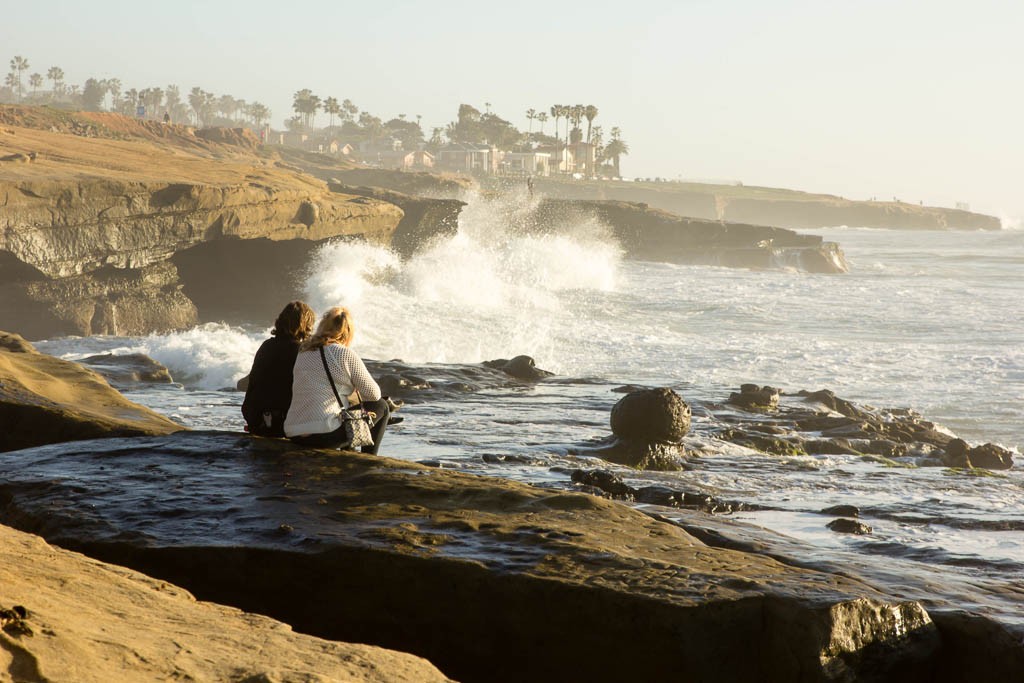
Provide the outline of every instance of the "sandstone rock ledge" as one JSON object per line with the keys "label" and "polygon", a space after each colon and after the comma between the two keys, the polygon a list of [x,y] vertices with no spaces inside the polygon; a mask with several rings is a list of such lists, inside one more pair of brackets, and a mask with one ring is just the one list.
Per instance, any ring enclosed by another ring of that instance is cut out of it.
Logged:
{"label": "sandstone rock ledge", "polygon": [[[52,126],[43,129],[17,126],[22,122],[45,127],[46,108],[0,108],[0,121],[13,120],[12,127],[0,127],[0,156],[25,156],[26,163],[0,163],[0,321],[30,338],[72,334],[142,334],[182,329],[209,317],[192,295],[208,294],[210,280],[222,282],[220,297],[276,309],[287,297],[252,289],[252,282],[281,282],[290,287],[289,274],[281,262],[296,257],[302,262],[316,244],[331,238],[358,238],[387,245],[404,212],[385,201],[330,192],[323,182],[277,159],[258,153],[245,135],[200,135],[182,126],[147,125],[115,114],[92,115],[88,125],[107,137],[87,137]],[[254,262],[251,247],[256,243],[262,261]],[[116,137],[112,129],[129,131]],[[262,317],[274,313],[260,309]]]}
{"label": "sandstone rock ledge", "polygon": [[125,398],[96,373],[80,365],[40,353],[18,335],[0,331],[0,452],[68,440],[115,436],[167,434],[185,428],[162,416]]}
{"label": "sandstone rock ledge", "polygon": [[450,675],[464,681],[657,680],[670,673],[685,681],[782,680],[791,681],[934,680],[944,641],[919,603],[895,601],[855,579],[785,565],[763,555],[707,546],[677,526],[618,503],[583,494],[548,491],[521,484],[355,454],[297,449],[286,443],[222,433],[184,432],[164,437],[85,441],[17,451],[0,458],[0,522],[42,535],[51,542],[181,585],[200,597],[275,617],[301,631],[336,640],[372,643],[424,656]]}
{"label": "sandstone rock ledge", "polygon": [[303,681],[407,681],[411,683],[449,680],[431,664],[415,656],[366,645],[331,642],[293,632],[289,626],[266,617],[215,604],[197,601],[185,590],[125,568],[109,565],[51,546],[39,538],[0,525],[0,609],[26,608],[26,618],[0,631],[0,681],[65,681],[79,683],[128,683],[175,680],[279,683]]}

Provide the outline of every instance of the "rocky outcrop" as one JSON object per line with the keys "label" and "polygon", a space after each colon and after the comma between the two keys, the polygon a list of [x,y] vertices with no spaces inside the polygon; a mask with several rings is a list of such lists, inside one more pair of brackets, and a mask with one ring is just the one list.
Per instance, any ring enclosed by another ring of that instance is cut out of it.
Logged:
{"label": "rocky outcrop", "polygon": [[573,181],[539,178],[535,180],[536,189],[548,196],[569,199],[608,200],[645,203],[655,208],[690,217],[730,222],[777,226],[793,229],[811,229],[843,225],[861,227],[936,230],[985,230],[998,229],[1002,226],[996,217],[963,210],[923,206],[901,202],[855,201],[832,195],[822,195],[775,188],[667,182]]}
{"label": "rocky outcrop", "polygon": [[610,417],[610,423],[613,435],[596,448],[583,450],[581,454],[593,455],[612,462],[640,469],[667,471],[682,469],[679,458],[685,454],[681,443],[690,428],[691,410],[688,404],[673,390],[666,388],[631,390],[613,406]]}
{"label": "rocky outcrop", "polygon": [[932,230],[996,230],[1002,228],[998,218],[963,210],[921,206],[899,202],[857,202],[835,197],[821,198],[793,200],[745,198],[728,198],[721,202],[720,215],[723,220],[762,223],[798,229],[813,229],[822,227],[843,225],[861,227]]}
{"label": "rocky outcrop", "polygon": [[126,399],[97,374],[77,364],[39,353],[27,342],[17,335],[0,331],[0,426],[0,452],[71,440],[120,436],[166,434],[185,428]]}
{"label": "rocky outcrop", "polygon": [[[936,681],[933,663],[945,645],[927,613],[917,603],[893,601],[865,584],[841,576],[785,565],[764,555],[708,546],[677,526],[605,499],[355,454],[297,449],[285,442],[214,433],[185,433],[123,441],[81,442],[21,451],[0,459],[0,518],[6,523],[44,536],[48,540],[183,586],[198,597],[269,615],[319,637],[376,644],[422,655],[458,680],[654,680],[668,671],[685,680]],[[597,656],[627,647],[631,656]]]}
{"label": "rocky outcrop", "polygon": [[[0,165],[0,314],[5,323],[34,338],[62,334],[140,334],[178,329],[209,317],[202,303],[192,300],[190,292],[219,294],[222,301],[237,293],[243,302],[270,279],[291,284],[287,262],[270,271],[238,267],[225,291],[206,286],[247,254],[234,254],[231,248],[254,241],[270,244],[298,244],[303,255],[323,240],[351,236],[387,245],[404,215],[401,209],[388,202],[329,191],[321,181],[253,153],[247,136],[237,131],[207,132],[204,138],[168,127],[163,137],[125,121],[126,133],[107,132],[105,138],[16,127],[0,136],[0,156],[5,151],[37,153],[34,163]],[[270,317],[281,299],[272,300],[259,310]],[[120,123],[112,114],[106,124]]]}
{"label": "rocky outcrop", "polygon": [[788,229],[686,218],[640,204],[614,201],[572,201],[548,199],[540,202],[534,216],[538,229],[573,223],[588,217],[595,218],[609,226],[629,257],[645,260],[759,269],[792,268],[815,273],[841,273],[849,270],[843,253],[835,243],[825,242],[819,236],[798,234]]}
{"label": "rocky outcrop", "polygon": [[335,180],[341,184],[351,186],[368,186],[426,198],[461,198],[467,192],[476,188],[475,180],[466,176],[449,173],[414,172],[367,168],[357,168],[335,171],[329,179]]}
{"label": "rocky outcrop", "polygon": [[291,631],[289,626],[266,617],[207,602],[200,602],[181,588],[125,568],[108,565],[50,545],[39,538],[0,525],[0,675],[0,679],[14,681],[74,681],[78,683],[132,683],[177,680],[204,681],[371,681],[440,682],[449,680],[430,663],[414,656],[367,645],[332,642]]}
{"label": "rocky outcrop", "polygon": [[348,195],[367,197],[386,202],[400,207],[404,214],[402,219],[393,232],[390,238],[390,247],[401,256],[407,258],[435,238],[454,235],[458,230],[458,221],[462,208],[467,204],[457,199],[443,199],[418,197],[375,187],[354,187],[331,182],[328,187],[333,191]]}
{"label": "rocky outcrop", "polygon": [[741,412],[721,413],[725,425],[714,434],[717,438],[762,452],[781,455],[826,454],[862,455],[869,458],[879,458],[892,462],[901,461],[907,466],[942,466],[954,468],[1009,469],[1013,466],[1013,453],[1003,447],[989,443],[972,447],[948,431],[909,409],[882,409],[859,405],[838,397],[831,390],[801,391],[789,395],[777,388],[745,383],[740,391],[731,393],[728,403],[739,408]]}

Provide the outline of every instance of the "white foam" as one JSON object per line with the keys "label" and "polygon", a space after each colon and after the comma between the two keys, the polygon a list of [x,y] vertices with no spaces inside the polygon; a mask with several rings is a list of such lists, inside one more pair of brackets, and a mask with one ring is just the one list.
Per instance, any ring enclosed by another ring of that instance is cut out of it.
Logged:
{"label": "white foam", "polygon": [[547,367],[558,367],[564,358],[551,357],[559,352],[554,342],[557,328],[578,327],[591,312],[577,306],[581,295],[616,290],[621,251],[602,224],[587,219],[539,233],[524,229],[527,203],[476,201],[464,210],[457,234],[436,240],[405,262],[381,247],[343,242],[324,245],[312,260],[306,284],[306,297],[319,313],[332,305],[345,305],[352,311],[357,330],[356,345],[367,355],[382,358],[402,358],[411,362],[473,362],[515,354],[546,355]]}
{"label": "white foam", "polygon": [[168,367],[174,380],[192,387],[211,390],[234,387],[238,380],[249,372],[254,355],[265,335],[253,335],[241,329],[218,323],[208,323],[183,332],[166,335],[152,335],[139,340],[138,350]]}

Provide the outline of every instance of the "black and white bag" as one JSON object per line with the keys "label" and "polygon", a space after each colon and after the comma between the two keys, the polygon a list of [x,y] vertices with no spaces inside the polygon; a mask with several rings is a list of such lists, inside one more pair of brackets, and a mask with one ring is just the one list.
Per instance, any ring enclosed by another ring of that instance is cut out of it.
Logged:
{"label": "black and white bag", "polygon": [[363,407],[362,400],[357,389],[356,394],[360,401],[359,408],[355,410],[347,409],[338,392],[327,362],[324,347],[319,347],[322,361],[334,394],[341,408],[340,416],[346,437],[349,441],[349,447],[354,448],[374,445],[371,430],[371,419],[369,413]]}

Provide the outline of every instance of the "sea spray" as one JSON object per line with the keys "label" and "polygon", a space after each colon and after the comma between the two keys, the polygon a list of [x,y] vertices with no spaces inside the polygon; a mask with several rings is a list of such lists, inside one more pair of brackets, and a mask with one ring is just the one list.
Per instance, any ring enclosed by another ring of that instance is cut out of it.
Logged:
{"label": "sea spray", "polygon": [[207,323],[183,332],[166,335],[153,335],[140,339],[139,350],[166,366],[176,381],[189,387],[210,390],[234,387],[239,378],[248,373],[254,355],[264,335],[251,334],[239,328],[220,323]]}
{"label": "sea spray", "polygon": [[345,305],[352,311],[357,329],[356,343],[365,355],[384,359],[401,358],[410,362],[471,362],[526,353],[540,358],[553,370],[573,363],[572,331],[579,333],[581,319],[590,315],[585,300],[590,293],[615,291],[622,250],[603,226],[592,219],[552,226],[534,226],[530,222],[529,204],[504,201],[475,201],[464,210],[457,234],[433,240],[405,262],[383,247],[335,241],[320,248],[310,263],[306,284],[306,298],[319,313],[332,305]]}

